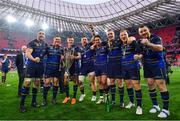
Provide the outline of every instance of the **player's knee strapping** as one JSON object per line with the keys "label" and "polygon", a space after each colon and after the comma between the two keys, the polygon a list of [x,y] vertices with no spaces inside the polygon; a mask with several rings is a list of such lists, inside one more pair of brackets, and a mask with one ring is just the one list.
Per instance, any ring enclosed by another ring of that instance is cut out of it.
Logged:
{"label": "player's knee strapping", "polygon": [[78,77],[80,82],[83,83],[84,83],[85,78],[86,77],[81,75]]}

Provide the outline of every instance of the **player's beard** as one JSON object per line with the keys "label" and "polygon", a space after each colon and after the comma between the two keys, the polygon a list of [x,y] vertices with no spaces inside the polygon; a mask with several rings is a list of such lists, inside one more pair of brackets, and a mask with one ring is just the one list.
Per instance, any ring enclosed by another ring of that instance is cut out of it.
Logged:
{"label": "player's beard", "polygon": [[73,43],[68,43],[68,48],[71,48],[73,45]]}
{"label": "player's beard", "polygon": [[142,39],[149,39],[150,35],[149,33],[146,33],[142,35]]}
{"label": "player's beard", "polygon": [[44,37],[43,36],[39,36],[38,39],[39,41],[43,41],[44,39]]}

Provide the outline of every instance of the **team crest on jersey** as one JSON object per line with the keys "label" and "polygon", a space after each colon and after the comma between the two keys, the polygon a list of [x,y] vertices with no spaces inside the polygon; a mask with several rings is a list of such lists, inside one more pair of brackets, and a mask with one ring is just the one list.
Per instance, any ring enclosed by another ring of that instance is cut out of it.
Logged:
{"label": "team crest on jersey", "polygon": [[36,41],[35,44],[36,46],[40,46]]}

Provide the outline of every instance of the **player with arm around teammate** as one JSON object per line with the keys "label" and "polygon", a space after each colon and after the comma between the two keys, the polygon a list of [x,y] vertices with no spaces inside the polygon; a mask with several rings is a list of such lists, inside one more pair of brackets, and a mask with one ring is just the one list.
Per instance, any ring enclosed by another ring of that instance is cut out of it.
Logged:
{"label": "player with arm around teammate", "polygon": [[[126,108],[130,108],[134,106],[135,106],[134,101],[134,92],[133,87],[134,87],[136,94],[137,105],[136,114],[141,115],[142,113],[142,103],[141,105],[142,99],[142,95],[140,83],[140,66],[138,61],[134,59],[135,54],[139,53],[137,52],[138,44],[134,37],[129,37],[127,30],[121,30],[120,33],[120,38],[122,42],[121,49],[122,47],[122,57],[121,62],[122,72],[122,76],[126,83],[128,95],[129,95],[130,102],[126,107]],[[129,40],[132,39],[133,41],[132,43],[128,43],[128,39]]]}
{"label": "player with arm around teammate", "polygon": [[107,57],[108,51],[107,42],[103,42],[101,41],[101,37],[99,35],[95,35],[94,38],[94,43],[95,41],[94,45],[91,46],[91,49],[95,51],[96,55],[95,53],[95,62],[94,60],[95,67],[95,71],[96,77],[99,83],[99,89],[100,97],[98,101],[97,100],[96,104],[100,104],[104,102],[105,101],[104,96],[104,92],[107,96],[108,92],[107,79]]}
{"label": "player with arm around teammate", "polygon": [[53,92],[52,103],[55,104],[56,104],[57,101],[56,100],[58,90],[59,82],[59,78],[61,75],[60,66],[63,54],[63,48],[61,46],[61,38],[58,36],[57,36],[53,38],[53,44],[51,45],[47,48],[47,57],[45,73],[45,77],[43,91],[43,100],[42,104],[43,106],[47,105],[47,98],[48,92],[51,86],[50,84],[52,81],[53,87]]}

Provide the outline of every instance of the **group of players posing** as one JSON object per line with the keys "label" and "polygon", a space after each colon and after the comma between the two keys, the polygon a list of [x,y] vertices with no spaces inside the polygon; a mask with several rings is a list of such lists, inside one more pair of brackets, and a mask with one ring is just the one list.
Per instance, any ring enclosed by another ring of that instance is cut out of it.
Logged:
{"label": "group of players posing", "polygon": [[[100,104],[105,101],[103,95],[110,93],[111,97],[112,105],[115,105],[116,83],[117,82],[118,89],[120,98],[119,105],[120,109],[124,107],[124,92],[123,79],[127,87],[127,90],[130,101],[126,108],[131,108],[135,106],[134,101],[134,89],[135,93],[137,102],[136,114],[141,115],[142,113],[142,93],[140,83],[140,67],[139,60],[143,62],[144,78],[146,78],[149,90],[149,94],[152,101],[152,107],[149,112],[154,113],[160,112],[158,117],[163,118],[167,118],[170,114],[169,109],[169,94],[166,87],[165,81],[166,75],[165,68],[165,64],[163,54],[163,48],[161,39],[158,35],[151,34],[149,28],[146,26],[141,26],[138,31],[141,39],[138,41],[133,37],[128,37],[128,32],[125,30],[120,31],[120,40],[115,40],[115,35],[113,30],[108,30],[107,35],[108,40],[103,42],[98,34],[94,36],[91,42],[88,42],[87,38],[84,35],[81,39],[82,46],[80,47],[74,45],[74,37],[67,37],[67,46],[62,48],[61,43],[61,37],[54,37],[53,45],[49,46],[43,41],[45,38],[45,34],[43,31],[39,31],[36,39],[30,42],[27,49],[26,54],[28,58],[26,76],[23,87],[21,91],[22,95],[20,103],[20,111],[25,112],[26,110],[24,105],[27,94],[28,95],[30,87],[30,82],[33,81],[32,96],[32,101],[31,106],[35,107],[39,107],[36,101],[37,92],[38,92],[39,83],[43,76],[45,72],[45,76],[43,92],[43,100],[42,104],[43,106],[47,105],[47,95],[50,88],[50,83],[53,82],[53,92],[52,103],[56,105],[56,99],[58,87],[59,76],[63,73],[64,75],[64,87],[66,95],[65,99],[63,101],[64,104],[68,103],[71,100],[71,104],[76,104],[76,96],[78,87],[80,88],[81,94],[79,100],[79,102],[83,101],[85,97],[84,88],[84,81],[86,76],[88,76],[93,93],[91,101],[96,101],[96,85],[95,76],[99,83],[99,87],[100,99],[95,103]],[[157,101],[157,97],[156,86],[160,90],[161,98],[163,102],[162,111],[160,108]],[[69,80],[71,80],[74,82],[73,89],[73,95],[72,100],[70,99],[69,90]],[[68,56],[73,62],[68,69],[67,67],[69,66],[67,61],[67,53],[71,53]],[[46,68],[44,73],[43,66],[43,60],[45,56],[47,57],[46,64]],[[61,62],[65,62],[64,66],[61,66]],[[61,68],[65,66],[65,69]]]}

